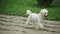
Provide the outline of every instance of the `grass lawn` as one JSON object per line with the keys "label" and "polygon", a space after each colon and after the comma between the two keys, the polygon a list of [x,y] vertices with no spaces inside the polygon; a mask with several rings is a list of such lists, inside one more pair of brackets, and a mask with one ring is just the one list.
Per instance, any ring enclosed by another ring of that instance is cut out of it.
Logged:
{"label": "grass lawn", "polygon": [[[43,7],[37,7],[37,5],[38,5],[36,0],[0,0],[0,14],[13,15],[23,16],[27,16],[26,13],[27,8],[28,9],[32,10],[32,12],[39,13],[42,8]],[[53,5],[47,8],[49,12],[49,14],[48,19],[51,20],[60,20],[60,4],[55,2],[51,4]]]}

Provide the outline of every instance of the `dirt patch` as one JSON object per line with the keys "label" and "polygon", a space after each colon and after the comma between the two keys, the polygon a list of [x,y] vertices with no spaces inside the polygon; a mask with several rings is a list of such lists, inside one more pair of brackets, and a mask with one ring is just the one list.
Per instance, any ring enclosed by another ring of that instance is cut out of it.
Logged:
{"label": "dirt patch", "polygon": [[31,25],[34,23],[30,23],[27,27],[26,29],[24,26],[24,25],[27,19],[26,17],[16,16],[3,15],[0,15],[0,34],[60,34],[60,21],[54,21],[44,20],[43,23],[47,29],[46,30],[42,29],[40,29],[37,31],[34,26],[35,25]]}

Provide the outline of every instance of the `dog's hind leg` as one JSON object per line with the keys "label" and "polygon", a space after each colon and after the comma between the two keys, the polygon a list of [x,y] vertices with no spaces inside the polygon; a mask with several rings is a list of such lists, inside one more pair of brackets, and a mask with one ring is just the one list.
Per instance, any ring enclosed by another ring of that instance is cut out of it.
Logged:
{"label": "dog's hind leg", "polygon": [[27,20],[27,22],[25,22],[25,26],[26,28],[30,20],[30,15]]}

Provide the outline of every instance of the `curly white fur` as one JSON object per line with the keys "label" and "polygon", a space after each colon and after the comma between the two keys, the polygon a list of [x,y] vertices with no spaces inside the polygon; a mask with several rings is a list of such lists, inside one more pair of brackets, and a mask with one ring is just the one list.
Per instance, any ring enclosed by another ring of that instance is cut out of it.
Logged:
{"label": "curly white fur", "polygon": [[40,14],[33,13],[29,10],[28,9],[26,13],[29,15],[26,23],[25,22],[25,26],[26,28],[30,20],[34,22],[36,24],[36,28],[38,31],[39,27],[43,29],[44,29],[44,25],[42,23],[44,17],[48,15],[48,10],[46,9],[40,9],[42,10],[38,13]]}

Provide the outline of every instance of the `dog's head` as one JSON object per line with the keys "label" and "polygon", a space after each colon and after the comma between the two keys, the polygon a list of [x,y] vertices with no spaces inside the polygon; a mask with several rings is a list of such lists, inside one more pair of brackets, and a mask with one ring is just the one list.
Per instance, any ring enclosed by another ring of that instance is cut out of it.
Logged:
{"label": "dog's head", "polygon": [[47,17],[48,15],[48,10],[46,9],[42,9],[40,12],[42,16],[43,16]]}

